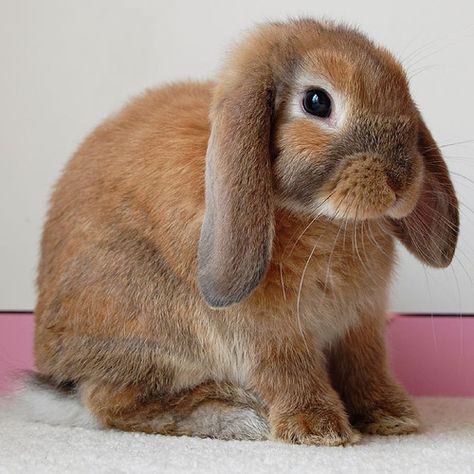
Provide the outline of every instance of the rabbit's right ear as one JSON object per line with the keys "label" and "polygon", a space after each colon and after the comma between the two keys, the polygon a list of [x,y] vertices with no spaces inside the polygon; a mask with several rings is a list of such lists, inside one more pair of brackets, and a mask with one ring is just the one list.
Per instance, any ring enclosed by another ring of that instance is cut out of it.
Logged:
{"label": "rabbit's right ear", "polygon": [[204,299],[211,307],[225,307],[239,302],[251,293],[265,275],[271,257],[274,220],[270,146],[270,140],[275,91],[274,82],[270,65],[262,61],[262,52],[249,45],[232,56],[216,87],[211,112],[211,131],[206,159],[206,209],[198,248],[198,283]]}

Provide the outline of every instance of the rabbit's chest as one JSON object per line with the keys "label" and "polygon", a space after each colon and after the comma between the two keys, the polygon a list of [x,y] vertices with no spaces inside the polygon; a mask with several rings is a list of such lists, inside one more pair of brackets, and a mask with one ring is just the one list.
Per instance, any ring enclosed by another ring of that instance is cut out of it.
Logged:
{"label": "rabbit's chest", "polygon": [[280,302],[280,306],[292,323],[296,325],[298,330],[309,332],[323,344],[331,343],[335,339],[346,332],[349,327],[356,325],[362,313],[379,313],[385,311],[385,300],[394,258],[393,240],[380,235],[378,241],[354,237],[352,234],[335,236],[332,238],[306,239],[299,247],[294,249],[292,257],[273,265],[273,291]]}

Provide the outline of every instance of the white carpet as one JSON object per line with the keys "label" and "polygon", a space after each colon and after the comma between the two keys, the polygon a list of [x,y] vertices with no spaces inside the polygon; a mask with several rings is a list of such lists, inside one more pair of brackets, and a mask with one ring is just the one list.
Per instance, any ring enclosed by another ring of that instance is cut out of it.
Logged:
{"label": "white carpet", "polygon": [[22,422],[3,416],[0,420],[0,473],[10,474],[45,473],[108,473],[112,474],[129,473],[224,473],[274,474],[283,473],[417,473],[474,473],[474,399],[422,398],[417,403],[424,425],[424,433],[405,437],[380,437],[366,436],[359,445],[342,448],[295,446],[274,442],[228,442],[205,439],[179,438],[120,432],[49,426],[44,424]]}

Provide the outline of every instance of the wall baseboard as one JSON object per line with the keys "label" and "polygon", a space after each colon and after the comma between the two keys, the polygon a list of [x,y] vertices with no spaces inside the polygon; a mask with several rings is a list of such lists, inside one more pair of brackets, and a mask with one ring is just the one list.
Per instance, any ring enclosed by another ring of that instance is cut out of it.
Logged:
{"label": "wall baseboard", "polygon": [[[397,377],[413,395],[440,396],[474,396],[474,318],[447,315],[432,317],[425,315],[395,315],[388,324],[387,333],[391,364]],[[0,313],[0,393],[8,389],[8,375],[19,370],[32,369],[34,365],[32,352],[34,328],[34,316],[30,313]]]}

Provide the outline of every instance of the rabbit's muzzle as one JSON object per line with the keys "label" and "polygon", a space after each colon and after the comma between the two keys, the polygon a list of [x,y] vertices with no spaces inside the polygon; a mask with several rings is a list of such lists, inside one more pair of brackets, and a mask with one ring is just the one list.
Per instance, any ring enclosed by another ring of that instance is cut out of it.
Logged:
{"label": "rabbit's muzzle", "polygon": [[328,198],[329,207],[334,217],[354,219],[368,219],[386,216],[397,218],[403,217],[413,210],[419,194],[422,177],[420,157],[416,154],[408,159],[403,156],[397,160],[388,156],[382,157],[376,154],[364,153],[358,153],[348,157],[344,162]]}

